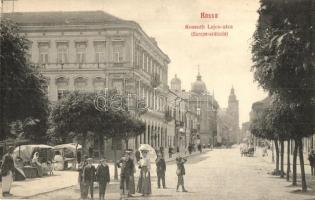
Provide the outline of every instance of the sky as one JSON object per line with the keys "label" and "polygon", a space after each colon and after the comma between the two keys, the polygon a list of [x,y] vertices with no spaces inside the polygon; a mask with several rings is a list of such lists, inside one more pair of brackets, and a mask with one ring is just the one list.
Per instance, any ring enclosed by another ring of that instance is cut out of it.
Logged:
{"label": "sky", "polygon": [[[251,109],[252,103],[261,100],[267,95],[258,85],[253,79],[253,74],[250,70],[252,64],[251,57],[251,38],[255,30],[256,23],[258,16],[257,10],[259,6],[259,0],[17,0],[14,4],[14,12],[42,11],[65,11],[88,10],[102,10],[119,18],[136,21],[148,35],[155,38],[163,52],[167,54],[171,60],[169,67],[169,83],[176,73],[181,80],[183,89],[187,90],[191,90],[191,83],[195,81],[199,66],[202,79],[206,84],[209,92],[214,92],[215,96],[221,108],[227,107],[228,98],[232,85],[239,101],[240,117],[240,124],[249,120],[249,113]],[[185,25],[211,25],[221,26],[226,25],[233,25],[232,29],[216,29],[220,32],[228,32],[228,36],[191,36],[191,31],[202,32],[211,32],[215,31],[211,29],[197,30],[185,29]],[[201,18],[201,12],[213,14],[218,14],[218,18]],[[4,6],[4,11],[12,11],[13,6],[12,2],[5,1]]]}

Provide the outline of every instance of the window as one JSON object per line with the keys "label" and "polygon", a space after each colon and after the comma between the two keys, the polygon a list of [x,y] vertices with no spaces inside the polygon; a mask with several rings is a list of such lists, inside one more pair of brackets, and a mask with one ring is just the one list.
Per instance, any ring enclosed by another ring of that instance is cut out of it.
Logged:
{"label": "window", "polygon": [[149,56],[147,56],[147,63],[146,68],[146,72],[149,72],[149,68],[150,60]]}
{"label": "window", "polygon": [[151,73],[152,74],[153,60],[154,59],[150,59],[150,63],[148,73]]}
{"label": "window", "polygon": [[68,61],[68,43],[57,43],[57,63],[67,63]]}
{"label": "window", "polygon": [[114,89],[116,89],[119,94],[123,94],[124,84],[123,86],[123,81],[119,80],[113,80],[112,85]]}
{"label": "window", "polygon": [[136,65],[139,66],[140,64],[140,51],[138,50],[136,50]]}
{"label": "window", "polygon": [[104,63],[105,61],[105,42],[95,42],[95,59],[96,63]]}
{"label": "window", "polygon": [[86,62],[86,48],[87,46],[85,42],[79,42],[81,43],[77,43],[76,46],[76,62],[78,63],[82,63]]}
{"label": "window", "polygon": [[42,64],[47,64],[49,61],[49,55],[48,57],[49,49],[49,44],[47,43],[39,43],[39,63]]}
{"label": "window", "polygon": [[59,100],[66,97],[69,93],[69,91],[67,90],[59,90],[57,91],[58,95],[58,100]]}
{"label": "window", "polygon": [[87,79],[82,77],[79,77],[75,79],[74,82],[75,91],[77,91],[81,93],[85,93],[87,89],[86,86],[87,88]]}
{"label": "window", "polygon": [[114,41],[113,44],[113,61],[116,62],[123,62],[124,60],[124,42],[122,41]]}
{"label": "window", "polygon": [[144,70],[145,62],[145,54],[143,51],[142,56],[141,62],[142,70]]}
{"label": "window", "polygon": [[144,63],[143,70],[146,71],[147,71],[147,58],[148,58],[144,53]]}

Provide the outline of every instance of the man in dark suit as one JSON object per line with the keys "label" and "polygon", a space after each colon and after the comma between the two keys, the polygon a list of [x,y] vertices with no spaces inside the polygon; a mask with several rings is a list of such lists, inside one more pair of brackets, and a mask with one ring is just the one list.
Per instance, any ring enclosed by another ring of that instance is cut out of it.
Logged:
{"label": "man in dark suit", "polygon": [[117,167],[121,168],[120,178],[120,182],[121,196],[122,198],[127,192],[128,197],[132,197],[133,196],[129,193],[130,177],[134,172],[134,164],[132,159],[130,159],[130,151],[126,151],[124,156],[117,162]]}
{"label": "man in dark suit", "polygon": [[166,188],[165,183],[165,178],[166,164],[164,159],[161,154],[158,154],[158,157],[156,161],[156,168],[158,180],[158,188],[160,188],[160,183],[162,179],[162,181],[163,188]]}
{"label": "man in dark suit", "polygon": [[98,181],[99,185],[99,198],[100,200],[104,200],[105,194],[107,183],[111,182],[110,181],[110,177],[109,168],[107,164],[106,163],[105,159],[101,159],[96,171],[96,180]]}
{"label": "man in dark suit", "polygon": [[95,175],[95,168],[92,164],[92,158],[88,158],[87,160],[87,164],[84,168],[83,170],[83,174],[84,188],[85,188],[84,193],[84,199],[86,199],[88,195],[88,191],[90,190],[90,194],[92,199],[93,199],[93,190]]}
{"label": "man in dark suit", "polygon": [[13,156],[14,147],[12,146],[10,146],[8,150],[8,152],[3,158],[3,162],[1,166],[1,170],[2,182],[2,196],[4,197],[8,197],[13,195],[10,193],[11,185],[13,181],[13,176],[15,169],[13,157],[12,154]]}

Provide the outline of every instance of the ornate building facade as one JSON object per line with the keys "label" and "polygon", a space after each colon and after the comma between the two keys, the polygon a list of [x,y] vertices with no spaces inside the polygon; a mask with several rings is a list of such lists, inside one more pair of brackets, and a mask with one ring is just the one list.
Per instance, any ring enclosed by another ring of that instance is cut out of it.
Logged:
{"label": "ornate building facade", "polygon": [[[171,87],[172,91],[180,97],[184,102],[186,109],[184,115],[190,116],[194,125],[189,131],[190,132],[185,131],[185,135],[189,138],[189,143],[195,144],[196,142],[207,145],[210,144],[215,145],[217,140],[217,111],[219,106],[212,94],[211,96],[207,90],[206,84],[202,80],[200,73],[198,71],[197,80],[191,84],[191,91],[187,92],[181,89],[181,82],[176,75],[171,82]],[[181,131],[177,131],[177,133]],[[177,126],[180,127],[180,125]]]}
{"label": "ornate building facade", "polygon": [[[142,143],[148,143],[155,147],[167,146],[167,125],[164,119],[164,113],[167,101],[168,89],[168,65],[170,61],[169,57],[159,48],[155,39],[148,36],[136,22],[121,19],[101,11],[80,11],[76,12],[57,12],[13,13],[5,16],[17,23],[20,28],[20,34],[26,37],[29,41],[29,49],[30,61],[39,68],[41,72],[48,80],[48,97],[51,102],[55,102],[62,98],[71,91],[93,91],[97,92],[109,89],[116,89],[122,94],[131,94],[144,99],[149,109],[141,118],[146,124],[146,132],[136,138],[130,139],[129,144],[130,148],[135,148]],[[109,143],[106,148],[111,148]],[[91,142],[92,146],[97,144]]]}

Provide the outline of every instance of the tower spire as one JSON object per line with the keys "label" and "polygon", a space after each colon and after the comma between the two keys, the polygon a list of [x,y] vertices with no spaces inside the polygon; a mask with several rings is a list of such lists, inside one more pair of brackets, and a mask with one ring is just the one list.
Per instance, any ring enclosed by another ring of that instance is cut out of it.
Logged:
{"label": "tower spire", "polygon": [[197,80],[201,80],[200,69],[199,63],[198,65],[198,71]]}

